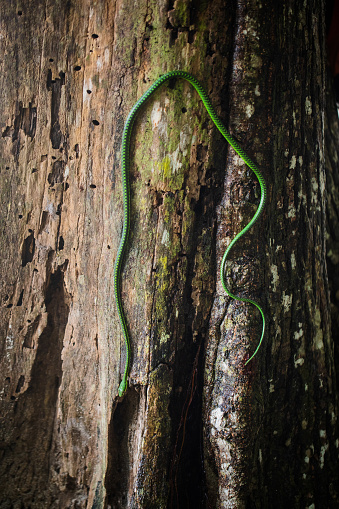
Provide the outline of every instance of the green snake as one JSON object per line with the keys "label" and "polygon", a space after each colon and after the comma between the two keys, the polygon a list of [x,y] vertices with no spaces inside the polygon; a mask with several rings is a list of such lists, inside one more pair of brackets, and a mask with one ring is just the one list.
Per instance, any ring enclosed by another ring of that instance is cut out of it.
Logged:
{"label": "green snake", "polygon": [[117,393],[122,397],[127,389],[131,360],[131,345],[125,315],[123,309],[121,293],[121,278],[123,258],[128,241],[130,226],[130,185],[129,180],[130,146],[131,135],[135,119],[143,105],[154,92],[164,83],[174,78],[181,78],[189,82],[195,88],[214,123],[224,137],[246,164],[255,174],[259,182],[261,190],[261,196],[259,205],[254,215],[250,221],[234,238],[227,247],[222,259],[220,271],[220,275],[223,288],[228,296],[236,300],[252,304],[259,310],[262,318],[262,333],[256,349],[250,358],[246,361],[245,365],[252,360],[258,351],[263,340],[265,329],[265,317],[262,309],[259,304],[250,299],[236,296],[228,290],[225,280],[225,264],[229,253],[234,245],[254,224],[262,212],[266,198],[266,186],[264,178],[258,168],[242,149],[234,138],[229,133],[217,115],[205,91],[197,79],[185,71],[176,70],[167,73],[158,78],[154,83],[135,104],[129,113],[124,126],[121,153],[121,163],[123,194],[123,207],[124,211],[123,222],[123,229],[120,243],[117,254],[114,271],[114,291],[118,312],[126,347],[126,360],[124,374]]}

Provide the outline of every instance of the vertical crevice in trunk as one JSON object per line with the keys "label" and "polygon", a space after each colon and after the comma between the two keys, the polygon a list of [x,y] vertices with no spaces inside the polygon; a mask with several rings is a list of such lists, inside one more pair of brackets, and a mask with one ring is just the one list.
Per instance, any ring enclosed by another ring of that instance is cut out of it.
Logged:
{"label": "vertical crevice in trunk", "polygon": [[144,398],[140,398],[140,391],[145,395],[145,389],[132,388],[126,395],[123,400],[114,406],[110,422],[108,433],[108,456],[107,469],[105,478],[106,500],[107,506],[116,507],[129,507],[130,502],[133,495],[133,487],[135,479],[135,472],[133,468],[134,459],[137,454],[142,436],[143,422],[139,417],[139,409]]}
{"label": "vertical crevice in trunk", "polygon": [[[327,197],[326,230],[327,236],[326,240],[327,254],[326,258],[331,302],[331,315],[332,333],[334,348],[334,362],[335,366],[339,366],[339,189],[339,128],[338,111],[335,99],[335,92],[333,86],[333,78],[328,68],[326,83],[326,91],[325,132],[325,152],[326,174]],[[336,381],[337,393],[339,393],[339,377],[337,369],[336,374]]]}
{"label": "vertical crevice in trunk", "polygon": [[54,431],[59,389],[62,379],[62,360],[61,355],[63,340],[69,312],[69,299],[64,286],[63,268],[59,267],[49,274],[45,295],[45,302],[47,317],[47,323],[39,337],[38,341],[35,359],[32,367],[30,379],[24,390],[23,377],[20,377],[15,393],[11,396],[13,407],[13,418],[17,420],[12,429],[8,428],[6,433],[9,446],[3,450],[1,466],[1,484],[2,502],[6,499],[14,501],[12,497],[13,490],[17,493],[16,497],[37,507],[40,501],[50,501],[53,493],[53,488],[49,483],[50,472],[49,467],[53,460],[51,453],[51,444]]}

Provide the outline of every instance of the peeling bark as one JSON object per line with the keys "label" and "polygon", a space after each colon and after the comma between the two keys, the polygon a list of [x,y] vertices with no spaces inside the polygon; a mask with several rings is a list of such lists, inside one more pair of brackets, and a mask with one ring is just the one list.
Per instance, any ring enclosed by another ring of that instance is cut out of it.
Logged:
{"label": "peeling bark", "polygon": [[[1,306],[0,335],[0,508],[237,508],[338,507],[338,385],[335,368],[338,306],[338,148],[338,124],[330,94],[325,103],[325,67],[323,2],[221,1],[149,0],[132,3],[125,0],[9,1],[0,4],[1,104],[0,133]],[[233,292],[256,299],[264,308],[268,323],[264,344],[254,360],[244,367],[260,336],[260,316],[250,305],[233,301],[224,295],[219,278],[220,261],[228,243],[252,216],[258,204],[260,188],[252,174],[215,129],[191,85],[174,80],[156,92],[136,120],[131,153],[132,229],[123,275],[123,301],[132,341],[132,367],[127,395],[119,401],[117,390],[125,361],[125,350],[115,307],[112,283],[113,267],[121,232],[122,206],[120,147],[124,122],[131,107],[157,77],[173,69],[185,69],[201,80],[222,120],[263,172],[269,189],[265,214],[233,251],[226,273]]]}

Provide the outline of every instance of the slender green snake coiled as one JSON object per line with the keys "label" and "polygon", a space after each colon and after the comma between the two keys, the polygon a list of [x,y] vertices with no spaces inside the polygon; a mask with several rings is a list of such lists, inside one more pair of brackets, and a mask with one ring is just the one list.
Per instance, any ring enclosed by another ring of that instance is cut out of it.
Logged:
{"label": "slender green snake coiled", "polygon": [[126,347],[126,363],[123,377],[118,390],[119,396],[123,396],[127,388],[131,359],[131,348],[127,325],[123,309],[121,293],[121,281],[122,263],[128,240],[130,227],[130,189],[129,178],[130,144],[132,130],[135,119],[142,106],[153,93],[164,83],[173,78],[181,78],[189,82],[197,91],[213,122],[227,141],[255,174],[259,182],[261,190],[261,196],[259,205],[253,217],[243,230],[238,233],[226,249],[221,262],[220,274],[222,285],[227,295],[234,299],[252,304],[259,310],[262,317],[262,333],[256,349],[252,355],[246,362],[245,365],[255,356],[259,349],[263,339],[265,328],[265,319],[263,311],[259,304],[250,299],[236,296],[228,290],[225,280],[225,264],[229,253],[235,242],[251,228],[263,210],[266,198],[266,187],[264,179],[258,168],[245,153],[233,137],[229,133],[217,115],[205,91],[198,81],[186,71],[170,71],[157,79],[154,83],[135,104],[129,114],[125,123],[122,140],[121,158],[122,172],[124,218],[123,223],[123,229],[114,269],[114,290],[117,307]]}

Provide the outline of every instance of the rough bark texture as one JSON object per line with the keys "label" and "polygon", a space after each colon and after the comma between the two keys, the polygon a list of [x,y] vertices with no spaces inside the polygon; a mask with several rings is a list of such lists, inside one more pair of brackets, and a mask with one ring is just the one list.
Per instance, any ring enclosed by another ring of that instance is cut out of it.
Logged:
{"label": "rough bark texture", "polygon": [[[0,81],[1,273],[0,368],[0,508],[229,508],[338,508],[338,389],[334,367],[334,339],[338,339],[338,144],[338,125],[330,99],[325,107],[324,5],[319,0],[279,2],[269,1],[139,0],[68,0],[10,0],[0,4]],[[190,85],[176,80],[158,90],[136,121],[131,157],[132,229],[123,275],[123,300],[131,335],[133,356],[129,390],[122,401],[116,395],[126,356],[113,296],[112,273],[121,231],[122,199],[119,157],[123,123],[132,105],[158,76],[173,69],[186,69],[201,81],[224,122],[265,174],[269,196],[264,216],[233,252],[227,267],[228,282],[236,293],[252,297],[263,305],[268,321],[264,345],[252,364],[243,365],[260,337],[260,318],[253,307],[225,298],[217,271],[226,245],[251,218],[259,202],[259,185],[247,168],[217,133]]]}

